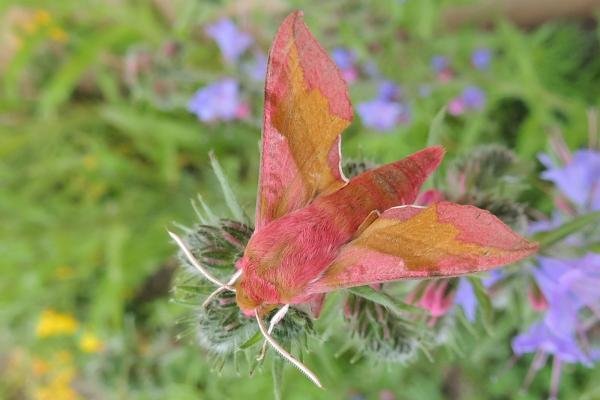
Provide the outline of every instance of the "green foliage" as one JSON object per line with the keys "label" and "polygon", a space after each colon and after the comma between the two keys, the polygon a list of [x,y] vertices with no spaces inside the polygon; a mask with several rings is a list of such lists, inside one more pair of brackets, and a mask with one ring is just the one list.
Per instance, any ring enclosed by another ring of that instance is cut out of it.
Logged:
{"label": "green foliage", "polygon": [[[495,313],[482,315],[493,329],[493,338],[477,324],[468,332],[451,325],[462,358],[441,348],[432,352],[433,364],[419,352],[398,315],[413,313],[397,300],[353,288],[353,301],[367,307],[375,324],[360,333],[371,353],[402,350],[402,343],[411,343],[412,363],[407,367],[372,362],[333,354],[348,343],[347,324],[338,309],[313,322],[301,309],[292,311],[275,333],[282,342],[289,341],[326,384],[327,391],[318,391],[270,352],[266,364],[257,366],[252,376],[217,362],[198,346],[198,328],[212,348],[229,340],[228,349],[244,348],[228,355],[244,366],[254,366],[261,342],[254,322],[240,315],[229,293],[223,293],[201,311],[197,305],[213,289],[195,275],[179,275],[174,295],[180,302],[168,302],[175,250],[165,231],[175,221],[191,222],[187,236],[199,257],[221,259],[211,270],[228,279],[241,249],[223,238],[226,233],[243,243],[251,228],[247,218],[255,203],[262,96],[260,84],[244,82],[253,117],[245,122],[203,125],[184,109],[193,91],[219,77],[240,74],[235,66],[223,64],[216,46],[202,33],[202,25],[238,8],[225,1],[93,1],[88,4],[71,0],[49,2],[8,0],[0,5],[0,215],[0,272],[0,398],[29,399],[51,379],[47,371],[60,371],[55,355],[69,354],[75,387],[84,398],[119,399],[186,399],[263,398],[272,394],[274,377],[282,399],[341,398],[356,392],[375,399],[382,388],[390,388],[400,398],[462,398],[545,398],[550,373],[546,367],[527,392],[518,392],[532,360],[526,356],[509,367],[511,337],[535,316],[526,313],[525,295],[494,298]],[[413,121],[384,135],[364,129],[358,117],[343,138],[345,159],[372,159],[344,169],[350,176],[418,150],[429,142],[445,145],[448,154],[440,176],[452,160],[465,155],[464,168],[475,168],[479,145],[496,143],[508,146],[518,158],[532,164],[524,169],[493,169],[473,181],[480,193],[468,199],[515,223],[522,218],[523,205],[551,207],[543,185],[533,179],[521,180],[525,191],[511,179],[532,175],[535,154],[548,149],[548,132],[562,132],[571,149],[587,144],[589,107],[598,107],[599,82],[598,29],[575,23],[552,23],[525,32],[502,20],[494,30],[481,31],[469,26],[454,32],[443,32],[439,23],[443,8],[455,4],[448,1],[309,2],[297,0],[289,2],[244,2],[243,16],[235,16],[255,36],[258,47],[266,50],[282,16],[294,7],[304,9],[308,23],[327,49],[342,45],[356,49],[360,63],[375,62],[382,76],[400,82],[411,105]],[[561,398],[597,399],[599,370],[566,364],[561,385]],[[439,111],[469,83],[486,89],[487,104],[484,110],[457,118]],[[76,333],[43,338],[35,332],[43,311],[51,309],[72,316],[77,322]],[[439,85],[429,65],[435,53],[450,56],[457,74],[453,81]],[[544,247],[597,220],[594,214],[567,223],[556,230],[537,237]],[[474,71],[469,65],[470,51],[482,45],[495,51],[490,71]],[[127,61],[148,54],[152,69],[134,80],[127,79]],[[353,103],[372,98],[376,90],[375,80],[362,80],[350,87]],[[102,350],[87,352],[78,341],[91,333],[102,343]],[[203,226],[197,226],[188,200],[203,195],[196,205]],[[208,152],[218,155],[221,173],[214,178]],[[176,56],[168,57],[163,51],[172,42],[180,46]],[[436,86],[429,96],[418,95],[422,84]],[[34,14],[41,7],[48,7],[49,22]],[[496,173],[506,177],[499,186],[487,179]],[[6,42],[5,31],[15,33],[16,42]],[[380,340],[386,332],[394,332],[392,342]],[[319,342],[310,329],[326,332]],[[232,184],[231,189],[222,185],[224,175]]]}

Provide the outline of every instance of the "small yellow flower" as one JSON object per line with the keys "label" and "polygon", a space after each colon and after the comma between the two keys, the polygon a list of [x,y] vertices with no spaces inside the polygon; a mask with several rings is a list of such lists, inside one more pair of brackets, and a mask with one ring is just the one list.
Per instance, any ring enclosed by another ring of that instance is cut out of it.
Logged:
{"label": "small yellow flower", "polygon": [[98,164],[98,159],[95,155],[91,154],[88,154],[83,157],[83,163],[84,167],[88,170],[93,170],[97,168]]}
{"label": "small yellow flower", "polygon": [[89,185],[89,189],[87,190],[89,198],[96,200],[97,199],[104,195],[107,191],[107,186],[105,183],[101,182],[100,183],[96,183]]}
{"label": "small yellow flower", "polygon": [[60,43],[64,43],[68,40],[68,35],[62,28],[58,27],[54,27],[50,30],[49,34],[51,39],[56,42]]}
{"label": "small yellow flower", "polygon": [[104,348],[104,344],[97,336],[90,332],[85,332],[82,336],[79,341],[79,346],[81,350],[87,353],[96,353],[100,351]]}
{"label": "small yellow flower", "polygon": [[50,309],[42,311],[36,330],[36,337],[42,338],[59,335],[72,334],[78,329],[78,322],[71,314],[59,313]]}
{"label": "small yellow flower", "polygon": [[73,359],[72,355],[69,351],[63,350],[54,354],[50,360],[44,363],[48,366],[47,370],[43,371],[43,384],[37,387],[33,393],[33,399],[38,400],[76,400],[80,398],[77,392],[73,389],[71,385],[76,376],[76,371],[73,365]]}
{"label": "small yellow flower", "polygon": [[34,357],[32,361],[32,370],[34,375],[36,376],[40,376],[44,375],[49,371],[50,367],[47,361],[44,360],[40,358]]}
{"label": "small yellow flower", "polygon": [[43,26],[47,25],[51,22],[52,18],[52,17],[49,12],[45,10],[39,9],[40,10],[36,10],[33,16],[33,20],[35,24],[39,26]]}
{"label": "small yellow flower", "polygon": [[72,267],[64,265],[56,268],[55,273],[56,278],[62,280],[70,278],[74,275],[74,271]]}
{"label": "small yellow flower", "polygon": [[70,384],[73,377],[71,373],[60,373],[47,384],[40,387],[35,391],[33,396],[35,400],[76,400],[80,398],[76,391],[72,388]]}
{"label": "small yellow flower", "polygon": [[22,27],[24,31],[28,34],[32,34],[36,33],[38,29],[38,25],[32,20],[27,20],[22,23]]}
{"label": "small yellow flower", "polygon": [[54,355],[52,360],[54,364],[64,367],[71,367],[73,363],[73,356],[70,351],[66,350],[61,350],[57,352]]}

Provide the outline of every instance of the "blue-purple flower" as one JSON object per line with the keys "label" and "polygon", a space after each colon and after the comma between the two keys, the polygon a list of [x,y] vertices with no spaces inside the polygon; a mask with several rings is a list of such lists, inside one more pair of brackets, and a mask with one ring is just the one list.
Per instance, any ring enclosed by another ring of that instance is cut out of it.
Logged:
{"label": "blue-purple flower", "polygon": [[486,48],[478,48],[472,52],[471,57],[471,63],[473,67],[480,70],[484,70],[488,68],[491,62],[492,58],[492,53],[490,49]]}
{"label": "blue-purple flower", "polygon": [[459,280],[454,299],[455,304],[461,307],[464,311],[465,315],[469,321],[474,322],[476,318],[476,312],[478,303],[473,286],[472,285],[468,278],[463,277],[458,279]]}
{"label": "blue-purple flower", "polygon": [[240,97],[238,81],[230,78],[226,78],[204,87],[197,91],[188,103],[188,110],[196,115],[198,119],[204,122],[227,121],[246,117],[249,113],[249,106]]}
{"label": "blue-purple flower", "polygon": [[243,70],[253,81],[258,82],[264,82],[267,70],[267,56],[263,53],[257,53],[251,61],[244,65]]}
{"label": "blue-purple flower", "polygon": [[377,98],[383,100],[392,102],[393,101],[400,101],[402,97],[402,89],[397,85],[393,81],[385,80],[380,82],[378,89],[378,93]]}
{"label": "blue-purple flower", "polygon": [[378,90],[378,96],[372,100],[357,104],[357,111],[361,118],[364,125],[372,129],[380,131],[389,131],[401,123],[408,123],[410,120],[410,110],[408,105],[401,101],[401,89],[396,85],[389,81],[384,81],[380,83]]}
{"label": "blue-purple flower", "polygon": [[448,105],[448,111],[451,115],[458,116],[463,114],[468,111],[481,110],[485,106],[486,98],[485,92],[481,88],[471,85],[464,88],[461,94],[450,101]]}
{"label": "blue-purple flower", "polygon": [[547,325],[545,321],[539,321],[531,326],[527,331],[514,338],[512,343],[513,351],[518,355],[529,353],[542,352],[546,354],[551,354],[558,358],[560,361],[570,363],[581,363],[585,365],[589,365],[590,361],[589,357],[583,353],[576,341],[575,336],[566,337],[558,335]]}
{"label": "blue-purple flower", "polygon": [[542,174],[542,178],[553,182],[560,191],[574,204],[584,211],[593,211],[600,210],[600,152],[595,150],[583,149],[575,152],[570,160],[563,166],[558,166],[546,155],[542,155],[538,158],[546,166],[547,170]]}
{"label": "blue-purple flower", "polygon": [[578,259],[567,260],[539,257],[539,265],[533,272],[534,278],[548,303],[548,307],[543,320],[532,325],[528,331],[517,336],[513,341],[513,348],[516,354],[531,352],[542,352],[553,355],[562,362],[573,363],[592,364],[593,358],[590,354],[590,349],[583,349],[578,338],[582,333],[583,324],[581,319],[582,311],[587,308],[597,313],[600,306],[600,293],[597,289],[600,285],[600,254],[589,253]]}
{"label": "blue-purple flower", "polygon": [[224,18],[206,27],[205,30],[208,36],[215,40],[225,60],[229,63],[235,63],[239,58],[250,46],[253,42],[253,38],[248,34],[239,30],[235,24],[229,19]]}
{"label": "blue-purple flower", "polygon": [[355,82],[358,77],[358,70],[356,64],[356,54],[351,50],[341,47],[337,47],[333,49],[331,54],[334,61],[340,70],[345,80],[349,83]]}
{"label": "blue-purple flower", "polygon": [[448,58],[444,56],[440,55],[436,55],[431,58],[431,66],[434,71],[434,72],[439,73],[449,68],[450,64]]}
{"label": "blue-purple flower", "polygon": [[450,81],[454,76],[454,72],[450,65],[450,63],[447,57],[440,55],[434,55],[431,60],[431,67],[436,75],[439,81],[444,83]]}
{"label": "blue-purple flower", "polygon": [[375,99],[370,101],[359,103],[357,106],[357,111],[361,118],[364,125],[372,129],[380,131],[390,131],[401,122],[409,120],[409,111],[406,105],[400,103],[387,101],[380,99]]}
{"label": "blue-purple flower", "polygon": [[480,88],[476,86],[467,86],[463,91],[461,96],[464,102],[467,109],[470,110],[477,110],[482,109],[485,104],[486,99],[485,92]]}

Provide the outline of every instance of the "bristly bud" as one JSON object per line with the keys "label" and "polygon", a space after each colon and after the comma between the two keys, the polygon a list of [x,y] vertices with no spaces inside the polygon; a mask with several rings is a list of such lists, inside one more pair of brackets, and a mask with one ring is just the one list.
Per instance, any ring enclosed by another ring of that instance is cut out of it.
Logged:
{"label": "bristly bud", "polygon": [[447,176],[447,180],[450,197],[459,197],[467,193],[477,193],[482,192],[491,193],[507,195],[507,190],[522,189],[519,187],[515,187],[515,183],[519,183],[519,176],[521,175],[516,173],[517,165],[517,157],[511,150],[500,145],[487,145],[476,147],[469,155],[456,160],[449,169]]}
{"label": "bristly bud", "polygon": [[491,195],[481,194],[475,194],[471,196],[467,195],[453,200],[460,204],[469,204],[488,211],[495,215],[505,223],[514,229],[521,232],[526,229],[528,222],[526,212],[526,207],[522,204],[509,198],[497,198]]}
{"label": "bristly bud", "polygon": [[[199,225],[186,235],[185,239],[188,244],[193,255],[201,264],[209,269],[220,277],[230,277],[235,271],[235,263],[242,254],[245,247],[254,229],[242,223],[226,219],[222,219],[215,225]],[[196,270],[180,251],[179,258],[183,266],[189,271],[196,274]]]}
{"label": "bristly bud", "polygon": [[254,320],[243,315],[236,303],[234,292],[224,291],[213,298],[211,302],[204,307],[199,309],[197,313],[197,339],[201,347],[213,353],[223,356],[227,356],[233,353],[257,331],[257,327]]}
{"label": "bristly bud", "polygon": [[[290,307],[283,320],[280,321],[275,327],[273,331],[273,336],[278,342],[289,346],[293,344],[299,344],[301,348],[304,348],[309,336],[314,334],[313,322],[310,316],[305,312],[293,307]],[[276,312],[275,309],[268,318],[269,321]]]}
{"label": "bristly bud", "polygon": [[518,202],[517,198],[524,187],[522,179],[523,174],[518,172],[519,164],[517,157],[512,151],[500,145],[485,145],[477,148],[468,156],[455,161],[449,169],[446,179],[446,188],[445,195],[448,200],[461,204],[470,204],[489,211],[508,225],[519,231],[525,230],[527,223],[527,219],[524,205]]}
{"label": "bristly bud", "polygon": [[[193,330],[199,345],[215,357],[215,365],[222,368],[226,360],[235,360],[234,353],[257,333],[258,329],[255,320],[244,315],[236,304],[235,292],[222,291],[203,307],[201,305],[208,294],[215,289],[213,285],[205,281],[203,276],[198,275],[196,268],[180,253],[179,258],[183,267],[188,273],[180,276],[174,290],[176,299],[196,307],[193,317]],[[202,265],[224,281],[228,280],[236,271],[235,263],[242,255],[245,247],[253,232],[253,228],[243,223],[227,219],[222,219],[213,225],[205,224],[199,225],[189,230],[184,239],[193,255]],[[290,308],[284,319],[277,324],[272,335],[281,343],[288,347],[295,345],[300,349],[305,349],[308,336],[313,334],[313,323],[309,315],[298,309]]]}
{"label": "bristly bud", "polygon": [[350,293],[346,300],[344,310],[344,319],[349,329],[350,334],[356,339],[361,347],[357,350],[363,355],[371,356],[378,360],[387,362],[404,363],[410,361],[415,355],[418,349],[428,345],[429,340],[424,332],[419,330],[418,324],[409,313],[404,317],[394,314],[381,305]]}
{"label": "bristly bud", "polygon": [[[180,276],[174,290],[176,299],[200,308],[194,314],[194,324],[192,328],[196,333],[200,346],[216,355],[225,356],[232,354],[236,350],[258,330],[254,320],[243,315],[237,306],[235,299],[235,293],[224,291],[217,295],[204,307],[200,307],[208,294],[216,288],[206,281],[180,252],[179,257],[182,266],[188,274]],[[236,271],[235,263],[243,253],[244,248],[252,233],[253,228],[245,224],[227,219],[222,219],[213,225],[203,224],[190,229],[184,239],[193,255],[202,265],[224,281],[228,280]]]}

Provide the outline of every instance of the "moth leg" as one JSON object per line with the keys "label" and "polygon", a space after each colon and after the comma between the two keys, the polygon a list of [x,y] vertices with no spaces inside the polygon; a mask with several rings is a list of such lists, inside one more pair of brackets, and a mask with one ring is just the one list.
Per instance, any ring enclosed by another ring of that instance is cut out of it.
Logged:
{"label": "moth leg", "polygon": [[175,234],[169,231],[167,231],[170,236],[176,243],[182,251],[190,263],[208,280],[221,288],[234,292],[236,291],[231,285],[223,283],[216,278],[199,263],[192,254],[185,244],[182,239]]}
{"label": "moth leg", "polygon": [[[271,334],[275,326],[284,318],[287,313],[289,309],[289,304],[287,304],[279,310],[277,312],[270,321],[268,331],[267,329],[268,334]],[[267,341],[265,340],[263,343],[262,349],[257,358],[258,361],[260,361],[265,357]]]}
{"label": "moth leg", "polygon": [[[204,308],[210,303],[214,297],[223,291],[226,290],[226,286],[220,286],[207,297],[204,302],[203,302],[201,307]],[[227,283],[230,286],[234,284],[241,275],[242,274],[242,270],[240,269],[231,277]]]}
{"label": "moth leg", "polygon": [[283,357],[291,363],[296,367],[310,379],[314,384],[320,388],[323,387],[320,382],[316,375],[305,366],[305,365],[295,358],[288,352],[268,333],[263,321],[262,321],[257,308],[256,308],[255,313],[256,319],[261,333],[269,344]]}

